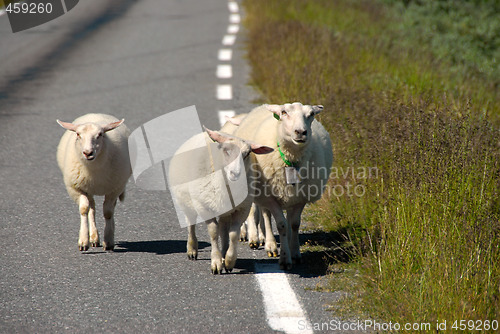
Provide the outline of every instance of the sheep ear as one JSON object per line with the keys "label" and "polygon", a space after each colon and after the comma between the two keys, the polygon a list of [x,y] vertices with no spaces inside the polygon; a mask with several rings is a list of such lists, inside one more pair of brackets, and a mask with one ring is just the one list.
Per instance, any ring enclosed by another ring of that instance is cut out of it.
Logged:
{"label": "sheep ear", "polygon": [[106,132],[112,130],[116,128],[122,124],[123,124],[124,120],[123,118],[122,120],[115,122],[110,123],[104,126],[103,127],[103,132]]}
{"label": "sheep ear", "polygon": [[311,106],[312,108],[312,110],[315,115],[319,113],[323,110],[323,105],[315,105]]}
{"label": "sheep ear", "polygon": [[272,148],[267,146],[251,143],[253,144],[250,144],[252,152],[256,154],[267,154],[272,152],[275,150]]}
{"label": "sheep ear", "polygon": [[216,131],[210,130],[209,129],[204,127],[206,131],[210,138],[216,142],[221,143],[225,142],[225,141],[229,138]]}
{"label": "sheep ear", "polygon": [[58,120],[55,121],[62,127],[70,131],[76,132],[77,125],[76,125],[72,123],[65,122]]}
{"label": "sheep ear", "polygon": [[241,119],[238,119],[233,117],[225,116],[226,122],[229,122],[234,125],[239,126],[241,123]]}
{"label": "sheep ear", "polygon": [[264,104],[263,106],[270,111],[273,112],[274,116],[277,120],[280,120],[281,116],[280,116],[282,109],[283,111],[283,107],[282,105],[272,104]]}

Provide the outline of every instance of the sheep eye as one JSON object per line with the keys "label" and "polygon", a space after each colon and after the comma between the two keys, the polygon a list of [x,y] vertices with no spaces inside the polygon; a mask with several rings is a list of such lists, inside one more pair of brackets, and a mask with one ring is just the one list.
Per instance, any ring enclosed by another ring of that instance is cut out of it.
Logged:
{"label": "sheep eye", "polygon": [[103,136],[103,133],[102,132],[98,134],[97,138],[99,138]]}
{"label": "sheep eye", "polygon": [[284,109],[283,111],[282,109],[281,114],[283,116],[287,115],[287,113]]}
{"label": "sheep eye", "polygon": [[81,139],[81,137],[79,133],[76,133],[77,137],[77,139]]}

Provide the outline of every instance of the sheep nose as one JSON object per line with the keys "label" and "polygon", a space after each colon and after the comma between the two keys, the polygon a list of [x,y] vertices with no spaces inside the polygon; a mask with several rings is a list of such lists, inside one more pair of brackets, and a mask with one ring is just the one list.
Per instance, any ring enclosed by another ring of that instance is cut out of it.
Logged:
{"label": "sheep nose", "polygon": [[307,136],[307,130],[300,129],[296,129],[295,132],[297,135],[302,136]]}
{"label": "sheep nose", "polygon": [[92,150],[85,150],[82,152],[85,157],[86,158],[90,160],[93,159],[94,155],[94,151]]}

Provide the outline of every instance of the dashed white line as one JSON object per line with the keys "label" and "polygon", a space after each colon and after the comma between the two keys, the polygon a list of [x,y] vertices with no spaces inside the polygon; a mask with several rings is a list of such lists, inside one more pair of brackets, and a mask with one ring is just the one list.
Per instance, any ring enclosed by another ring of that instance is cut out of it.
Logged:
{"label": "dashed white line", "polygon": [[227,64],[222,64],[224,65],[218,65],[217,67],[216,76],[221,79],[227,79],[232,77],[232,66]]}
{"label": "dashed white line", "polygon": [[220,100],[231,100],[233,96],[232,93],[232,86],[228,84],[223,84],[225,85],[217,85],[217,99]]}
{"label": "dashed white line", "polygon": [[232,24],[236,24],[240,23],[241,19],[240,15],[238,14],[231,14],[229,18],[229,22]]}
{"label": "dashed white line", "polygon": [[222,41],[222,44],[226,46],[234,45],[236,38],[236,36],[234,35],[225,35]]}
{"label": "dashed white line", "polygon": [[231,2],[228,2],[228,8],[231,13],[237,13],[239,11],[239,7],[237,3],[233,1],[229,1]]}
{"label": "dashed white line", "polygon": [[239,25],[235,24],[232,24],[228,26],[227,31],[228,34],[237,34],[239,31]]}
{"label": "dashed white line", "polygon": [[218,59],[221,61],[231,61],[232,57],[232,50],[230,49],[220,49],[218,53]]}
{"label": "dashed white line", "polygon": [[255,263],[255,276],[260,289],[262,293],[268,324],[273,330],[282,331],[288,334],[300,333],[303,334],[313,334],[312,327],[310,323],[307,319],[303,310],[289,282],[287,275],[281,270],[279,270],[277,263],[267,264]]}
{"label": "dashed white line", "polygon": [[226,117],[234,117],[235,115],[235,111],[231,110],[222,110],[218,112],[219,122],[222,127],[226,122]]}

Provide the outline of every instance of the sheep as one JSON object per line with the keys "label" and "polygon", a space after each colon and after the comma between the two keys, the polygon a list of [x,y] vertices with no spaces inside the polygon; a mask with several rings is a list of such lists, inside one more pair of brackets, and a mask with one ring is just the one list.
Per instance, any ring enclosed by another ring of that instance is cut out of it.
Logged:
{"label": "sheep", "polygon": [[[329,134],[319,122],[314,120],[314,116],[324,110],[322,105],[302,105],[299,101],[292,104],[276,105],[262,105],[251,111],[234,132],[235,136],[248,140],[257,140],[263,144],[276,150],[272,153],[264,156],[252,156],[254,173],[257,177],[251,185],[254,190],[254,200],[262,208],[264,218],[270,214],[274,217],[280,235],[281,249],[279,264],[281,269],[290,270],[293,262],[301,263],[298,234],[302,211],[306,204],[317,200],[321,197],[327,182],[333,160],[333,153]],[[283,210],[287,210],[287,218],[283,215]]]}
{"label": "sheep", "polygon": [[[188,225],[187,255],[189,259],[196,260],[198,255],[198,244],[195,228],[196,219],[199,217],[206,223],[211,241],[211,270],[213,274],[220,274],[225,267],[226,273],[233,270],[237,256],[237,250],[236,246],[241,224],[248,215],[252,201],[252,195],[249,191],[247,196],[231,208],[224,207],[224,198],[223,193],[227,193],[228,182],[237,182],[241,175],[246,175],[247,180],[243,180],[246,189],[251,178],[251,171],[249,167],[249,156],[251,152],[258,154],[266,154],[272,152],[272,148],[249,142],[221,132],[204,129],[207,131],[194,136],[184,143],[176,152],[169,165],[168,178],[169,187],[175,200],[183,211]],[[222,165],[226,180],[222,177],[214,177],[217,167]],[[214,146],[209,143],[213,140],[219,144]],[[221,240],[221,250],[219,249],[218,242],[219,236]],[[243,166],[241,166],[240,154],[243,161]],[[246,173],[241,173],[243,167]],[[217,164],[215,160],[222,160]]]}
{"label": "sheep", "polygon": [[57,123],[67,130],[63,135],[57,149],[57,161],[63,175],[64,184],[69,195],[79,206],[81,222],[78,243],[79,251],[87,251],[90,246],[99,248],[100,240],[95,221],[95,205],[94,196],[105,196],[103,206],[103,212],[105,219],[104,239],[102,243],[104,250],[114,250],[114,234],[115,224],[113,216],[117,198],[123,201],[125,194],[125,186],[132,172],[129,158],[128,143],[129,130],[123,123],[125,119],[119,120],[111,115],[101,114],[86,114],[69,123],[57,120]]}

